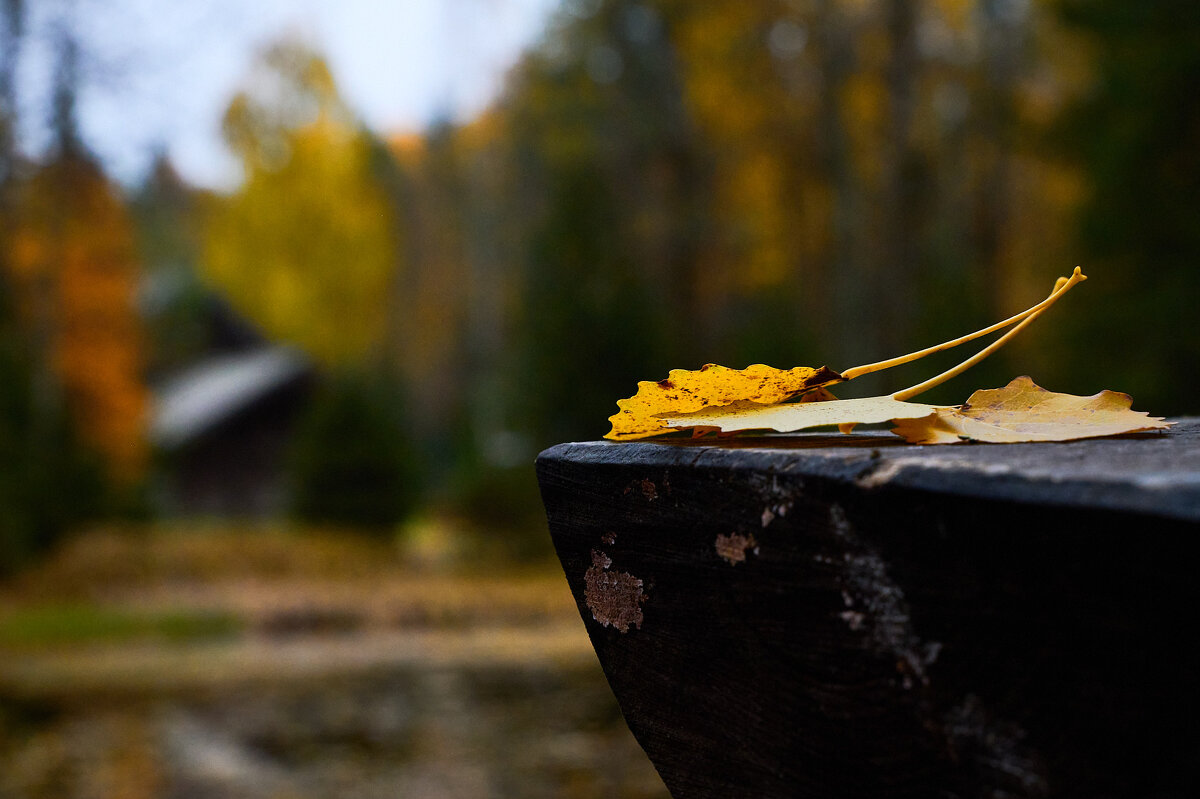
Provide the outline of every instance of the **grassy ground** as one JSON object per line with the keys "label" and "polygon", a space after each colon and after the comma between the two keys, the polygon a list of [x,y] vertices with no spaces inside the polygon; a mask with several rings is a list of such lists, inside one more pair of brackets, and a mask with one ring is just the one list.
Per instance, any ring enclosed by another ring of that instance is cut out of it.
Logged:
{"label": "grassy ground", "polygon": [[0,650],[22,650],[96,642],[116,642],[134,640],[188,641],[229,637],[240,631],[242,621],[232,614],[207,611],[170,610],[151,612],[98,607],[86,604],[65,603],[19,608],[0,618]]}
{"label": "grassy ground", "polygon": [[336,532],[208,528],[95,531],[76,538],[47,561],[0,587],[0,797],[332,797],[336,796],[505,797],[666,797],[665,790],[620,719],[561,574],[553,563],[516,567],[484,558],[447,565],[446,548],[426,541],[415,548]]}

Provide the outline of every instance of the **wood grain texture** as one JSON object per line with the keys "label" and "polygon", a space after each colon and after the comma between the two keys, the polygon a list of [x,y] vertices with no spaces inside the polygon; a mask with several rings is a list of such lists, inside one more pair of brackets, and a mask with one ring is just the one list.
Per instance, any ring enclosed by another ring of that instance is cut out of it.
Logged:
{"label": "wood grain texture", "polygon": [[790,437],[721,444],[593,442],[552,447],[538,458],[538,473],[554,544],[598,656],[630,726],[676,799],[748,797],[1179,797],[1200,795],[1200,657],[1195,652],[1200,586],[1190,553],[1200,526],[1200,420],[1185,420],[1165,435],[1056,444],[914,447],[867,435]]}

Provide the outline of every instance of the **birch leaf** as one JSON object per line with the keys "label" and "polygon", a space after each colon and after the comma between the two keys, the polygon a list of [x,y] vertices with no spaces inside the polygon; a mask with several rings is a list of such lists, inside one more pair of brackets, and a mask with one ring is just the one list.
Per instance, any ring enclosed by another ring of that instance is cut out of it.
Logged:
{"label": "birch leaf", "polygon": [[[609,418],[613,428],[604,438],[615,440],[633,440],[681,429],[693,429],[697,434],[713,430],[729,432],[751,429],[797,430],[809,427],[836,424],[845,433],[858,424],[931,415],[932,411],[917,412],[927,407],[904,402],[953,377],[990,355],[1033,321],[1075,285],[1087,278],[1077,266],[1071,276],[1058,278],[1049,297],[1021,313],[959,338],[898,357],[852,368],[840,373],[827,368],[800,367],[782,370],[759,364],[740,370],[709,364],[697,371],[673,370],[665,380],[640,382],[635,396],[617,402],[619,411]],[[849,405],[814,406],[836,402],[817,389],[923,358],[1010,326],[1011,330],[962,363],[922,383],[889,396],[850,401]],[[800,404],[787,401],[807,396],[814,408],[797,410]],[[781,408],[763,408],[783,404]]]}
{"label": "birch leaf", "polygon": [[1078,396],[1052,392],[1039,387],[1027,375],[1015,379],[1003,388],[975,391],[960,408],[937,408],[929,417],[901,419],[893,431],[913,444],[954,443],[964,440],[997,443],[1041,441],[1064,441],[1162,429],[1171,426],[1161,418],[1131,410],[1132,401],[1129,395],[1106,390],[1091,396]]}
{"label": "birch leaf", "polygon": [[819,426],[837,425],[845,430],[859,424],[876,424],[895,420],[928,417],[940,409],[936,406],[900,401],[888,395],[864,398],[780,404],[765,406],[756,403],[736,402],[717,408],[708,408],[695,412],[661,417],[667,426],[675,429],[696,427],[717,429],[723,432],[755,430],[773,430],[779,432],[791,432]]}
{"label": "birch leaf", "polygon": [[618,413],[609,418],[613,429],[604,437],[613,440],[631,440],[671,432],[662,416],[677,416],[710,407],[724,406],[736,402],[746,402],[760,406],[779,403],[841,380],[841,374],[827,368],[800,367],[783,370],[760,364],[752,365],[742,371],[709,363],[700,370],[672,370],[664,381],[639,381],[637,393],[632,397],[618,401]]}

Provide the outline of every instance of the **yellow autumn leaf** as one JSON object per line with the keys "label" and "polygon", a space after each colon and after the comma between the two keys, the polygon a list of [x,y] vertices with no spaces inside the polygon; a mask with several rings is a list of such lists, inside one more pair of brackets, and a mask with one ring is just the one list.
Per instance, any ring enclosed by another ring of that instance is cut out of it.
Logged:
{"label": "yellow autumn leaf", "polygon": [[975,391],[960,408],[938,408],[928,417],[900,419],[893,431],[913,444],[956,443],[963,440],[997,443],[1041,441],[1061,441],[1164,429],[1172,423],[1131,410],[1132,400],[1128,394],[1105,390],[1091,396],[1078,396],[1048,391],[1038,386],[1026,375],[1015,379],[1003,388]]}
{"label": "yellow autumn leaf", "polygon": [[[817,369],[805,366],[782,371],[759,363],[741,371],[711,364],[697,371],[673,370],[665,380],[640,382],[638,392],[632,397],[618,401],[619,412],[609,418],[613,428],[604,438],[615,440],[639,439],[681,429],[691,429],[698,434],[715,430],[730,432],[753,429],[789,431],[835,423],[845,433],[857,425],[927,414],[913,409],[933,407],[908,405],[904,401],[953,377],[982,360],[1020,332],[1076,284],[1087,279],[1077,266],[1071,276],[1058,278],[1049,298],[1007,319],[954,340],[899,357],[857,367],[839,373],[824,367]],[[896,366],[948,349],[1012,325],[1012,329],[975,355],[935,377],[887,397],[868,398],[826,408],[798,410],[789,400],[808,397],[814,406],[838,401],[826,392],[814,393],[823,387]]]}
{"label": "yellow autumn leaf", "polygon": [[699,370],[672,370],[667,378],[657,382],[639,381],[637,393],[632,397],[618,401],[618,413],[609,418],[613,429],[604,437],[613,440],[629,440],[670,432],[666,422],[660,415],[667,414],[674,415],[698,411],[708,407],[728,405],[735,402],[748,402],[760,405],[776,404],[826,385],[841,381],[841,375],[827,368],[799,367],[783,370],[760,364],[739,370],[709,363]]}
{"label": "yellow autumn leaf", "polygon": [[717,408],[708,408],[695,412],[662,417],[668,427],[681,429],[694,427],[711,428],[725,432],[755,430],[773,430],[777,432],[791,432],[814,427],[834,425],[849,427],[859,424],[877,424],[895,420],[928,417],[940,409],[936,406],[901,401],[889,396],[877,396],[864,398],[781,404],[765,406],[756,403],[738,402]]}

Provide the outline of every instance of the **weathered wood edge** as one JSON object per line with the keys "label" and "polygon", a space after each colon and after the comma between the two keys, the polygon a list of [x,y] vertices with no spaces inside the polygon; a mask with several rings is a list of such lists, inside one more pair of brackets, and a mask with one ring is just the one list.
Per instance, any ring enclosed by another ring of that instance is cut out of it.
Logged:
{"label": "weathered wood edge", "polygon": [[[562,445],[543,452],[537,467],[556,549],[589,635],[632,731],[678,799],[978,796],[1193,796],[1197,657],[1179,643],[1195,639],[1189,615],[1163,611],[1197,606],[1189,550],[1197,525],[1200,420],[1186,420],[1169,434],[1060,444],[914,447],[868,435],[698,442]],[[722,537],[742,551],[722,551]]]}
{"label": "weathered wood edge", "polygon": [[617,465],[712,468],[777,472],[855,485],[861,489],[899,488],[1020,503],[1125,511],[1188,521],[1200,521],[1200,418],[1185,418],[1163,433],[1056,443],[930,446],[908,445],[866,433],[837,438],[822,434],[805,434],[784,438],[738,439],[711,444],[677,440],[637,442],[594,441],[558,444],[538,455],[539,468],[552,461]]}

